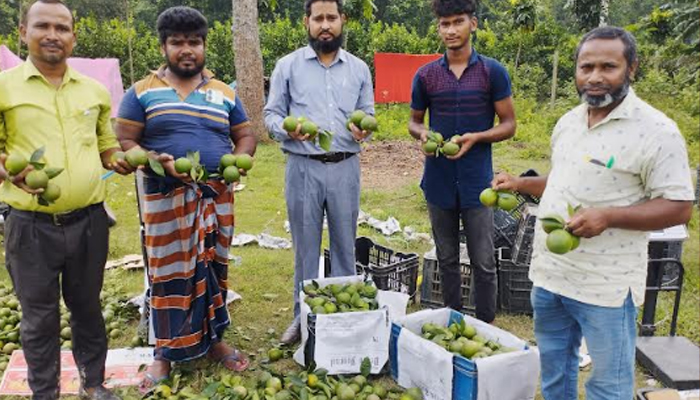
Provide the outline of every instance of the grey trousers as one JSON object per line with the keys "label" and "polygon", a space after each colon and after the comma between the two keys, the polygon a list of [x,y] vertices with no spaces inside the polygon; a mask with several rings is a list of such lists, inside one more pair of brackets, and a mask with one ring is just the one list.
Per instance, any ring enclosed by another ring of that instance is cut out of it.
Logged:
{"label": "grey trousers", "polygon": [[58,227],[43,214],[12,210],[6,220],[6,264],[22,309],[20,334],[24,352],[29,367],[28,382],[35,400],[59,399],[60,355],[59,333],[60,329],[59,301],[62,289],[63,298],[71,313],[73,354],[79,369],[83,386],[89,388],[101,385],[104,380],[104,368],[107,351],[107,341],[99,296],[101,291],[108,246],[108,218],[101,203],[86,208],[83,215]]}
{"label": "grey trousers", "polygon": [[477,318],[486,322],[491,322],[495,318],[497,293],[497,274],[494,255],[493,234],[493,210],[487,207],[447,210],[428,204],[428,208],[440,271],[444,305],[459,311],[462,307],[461,276],[459,257],[459,240],[460,218],[466,231],[467,248],[473,275],[471,292],[475,302]]}
{"label": "grey trousers", "polygon": [[360,175],[359,158],[355,156],[336,163],[326,163],[289,153],[286,166],[285,194],[295,256],[294,291],[294,315],[299,316],[299,284],[305,280],[318,278],[319,259],[323,229],[324,214],[328,222],[330,245],[330,255],[332,262],[331,276],[340,276],[355,275],[355,241],[360,198]]}

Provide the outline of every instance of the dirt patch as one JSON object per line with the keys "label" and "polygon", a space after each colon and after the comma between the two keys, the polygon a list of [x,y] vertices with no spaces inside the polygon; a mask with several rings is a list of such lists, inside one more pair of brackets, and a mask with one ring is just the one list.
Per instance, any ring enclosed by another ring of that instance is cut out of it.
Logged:
{"label": "dirt patch", "polygon": [[417,141],[384,141],[369,143],[363,150],[360,156],[362,187],[377,190],[393,191],[409,184],[418,183],[422,177],[424,161],[424,156]]}

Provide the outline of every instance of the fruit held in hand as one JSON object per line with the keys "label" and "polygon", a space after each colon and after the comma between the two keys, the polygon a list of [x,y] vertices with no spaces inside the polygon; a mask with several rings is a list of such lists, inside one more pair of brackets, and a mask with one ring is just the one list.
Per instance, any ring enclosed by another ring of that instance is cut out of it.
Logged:
{"label": "fruit held in hand", "polygon": [[183,174],[184,173],[188,173],[192,170],[192,165],[191,161],[187,158],[181,157],[182,158],[178,158],[175,162],[174,165],[176,172]]}
{"label": "fruit held in hand", "polygon": [[32,189],[43,189],[47,187],[49,179],[46,173],[42,170],[33,170],[28,173],[25,178],[25,184]]}
{"label": "fruit held in hand", "polygon": [[378,128],[378,124],[376,118],[372,116],[365,116],[361,121],[360,126],[362,130],[367,131],[373,132],[377,130]]}
{"label": "fruit held in hand", "polygon": [[488,207],[492,207],[496,205],[498,201],[498,193],[494,190],[490,188],[486,188],[488,189],[485,189],[481,192],[479,197],[480,201],[483,205]]}
{"label": "fruit held in hand", "polygon": [[516,207],[519,202],[516,196],[511,193],[505,192],[499,192],[498,195],[498,199],[497,203],[498,207],[506,211],[510,211]]}
{"label": "fruit held in hand", "polygon": [[221,157],[219,165],[221,172],[225,169],[230,166],[234,166],[236,162],[237,157],[235,155],[231,154],[225,154]]}
{"label": "fruit held in hand", "polygon": [[246,154],[240,154],[236,159],[236,165],[237,167],[246,171],[252,169],[253,165],[253,159],[250,155]]}
{"label": "fruit held in hand", "polygon": [[9,154],[5,162],[5,167],[10,175],[16,175],[22,172],[26,168],[28,164],[28,160],[22,156],[17,154]]}
{"label": "fruit held in hand", "polygon": [[240,179],[240,173],[237,167],[235,166],[228,166],[230,167],[225,168],[223,172],[224,181],[228,184],[235,182],[238,182]]}
{"label": "fruit held in hand", "polygon": [[125,157],[126,160],[132,167],[145,166],[148,162],[147,152],[140,148],[136,147],[126,152]]}
{"label": "fruit held in hand", "polygon": [[283,129],[288,132],[294,132],[297,128],[299,121],[296,117],[290,115],[283,120]]}
{"label": "fruit held in hand", "polygon": [[57,200],[60,196],[61,194],[61,190],[59,186],[49,181],[41,196],[47,201],[49,202],[53,202]]}
{"label": "fruit held in hand", "polygon": [[570,233],[563,229],[557,229],[548,234],[546,241],[546,245],[549,251],[556,254],[562,255],[567,253],[572,250],[574,242],[573,237]]}

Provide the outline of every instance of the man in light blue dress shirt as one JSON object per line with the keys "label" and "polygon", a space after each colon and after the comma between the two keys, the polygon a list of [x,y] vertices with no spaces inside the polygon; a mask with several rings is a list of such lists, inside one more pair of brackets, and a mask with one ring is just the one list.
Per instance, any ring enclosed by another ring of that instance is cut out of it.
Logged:
{"label": "man in light blue dress shirt", "polygon": [[[351,124],[349,131],[345,124],[353,110],[360,110],[374,116],[373,88],[370,70],[363,61],[342,49],[345,16],[342,11],[342,0],[306,0],[304,23],[307,29],[309,44],[278,60],[272,76],[269,97],[264,110],[266,128],[280,142],[283,151],[287,156],[285,193],[295,255],[294,296],[294,320],[281,338],[281,343],[290,344],[300,339],[299,302],[299,285],[304,280],[317,278],[324,214],[328,221],[332,265],[331,276],[355,275],[355,260],[354,247],[360,195],[360,168],[358,154],[361,150],[360,143],[370,135]],[[306,135],[302,135],[298,126],[296,131],[288,132],[283,129],[283,120],[287,115],[302,116],[317,124],[320,130],[327,130],[334,133],[330,152],[326,152]]]}

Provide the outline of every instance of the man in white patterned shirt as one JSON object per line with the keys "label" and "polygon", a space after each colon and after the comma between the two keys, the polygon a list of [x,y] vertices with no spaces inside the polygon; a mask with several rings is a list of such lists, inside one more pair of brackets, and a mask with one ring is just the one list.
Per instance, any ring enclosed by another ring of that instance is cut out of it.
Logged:
{"label": "man in white patterned shirt", "polygon": [[545,400],[574,400],[578,398],[578,349],[584,336],[594,365],[591,377],[586,384],[586,399],[591,400],[628,400],[633,398],[634,382],[635,326],[637,307],[643,303],[646,282],[648,231],[686,223],[691,217],[693,192],[685,142],[676,125],[672,120],[637,97],[630,86],[638,65],[635,40],[631,34],[617,27],[600,27],[586,34],[579,44],[576,55],[576,85],[583,103],[566,114],[558,121],[551,138],[551,172],[547,177],[517,178],[501,173],[493,181],[494,189],[509,189],[542,197],[538,212],[540,216],[556,214],[566,218],[568,205],[582,207],[568,220],[567,230],[581,238],[580,247],[561,256],[548,251],[545,244],[546,234],[537,222],[530,276],[533,283],[532,300],[535,330],[542,366],[542,392]]}

